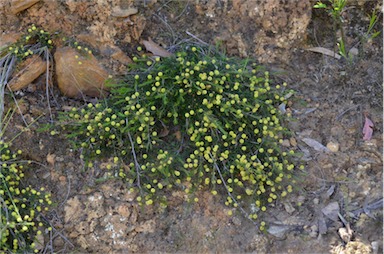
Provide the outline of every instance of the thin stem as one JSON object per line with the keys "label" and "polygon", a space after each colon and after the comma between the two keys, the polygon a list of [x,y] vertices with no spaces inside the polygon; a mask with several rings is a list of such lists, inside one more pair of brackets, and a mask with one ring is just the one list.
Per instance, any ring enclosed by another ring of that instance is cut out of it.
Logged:
{"label": "thin stem", "polygon": [[15,63],[16,59],[16,57],[15,56],[11,54],[7,54],[6,56],[1,59],[1,63],[0,67],[2,67],[2,72],[0,78],[0,133],[2,133],[3,122],[4,104],[4,91],[7,84],[9,78],[12,73],[13,67]]}
{"label": "thin stem", "polygon": [[[134,158],[136,172],[137,174],[137,183],[140,190],[141,190],[140,179],[140,166],[137,160],[136,153],[135,154],[134,144],[131,136],[129,131],[128,130],[128,135],[131,145],[132,154]],[[126,119],[126,123],[128,126],[128,119]]]}
{"label": "thin stem", "polygon": [[45,52],[46,68],[46,93],[48,108],[50,116],[50,121],[53,122],[53,117],[51,109],[50,101],[49,96],[49,79],[50,77],[49,72],[49,68],[51,57],[49,51],[47,47],[45,47],[44,52]]}

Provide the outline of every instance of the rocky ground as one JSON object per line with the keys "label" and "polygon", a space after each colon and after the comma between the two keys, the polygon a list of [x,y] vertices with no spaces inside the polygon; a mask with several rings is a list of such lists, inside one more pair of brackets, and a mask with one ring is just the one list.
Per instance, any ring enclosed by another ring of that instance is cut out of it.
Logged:
{"label": "rocky ground", "polygon": [[[208,191],[197,192],[200,202],[196,204],[187,203],[182,192],[168,193],[170,199],[169,206],[164,209],[157,207],[143,209],[134,202],[135,194],[128,191],[125,185],[117,180],[99,181],[103,173],[97,165],[92,170],[83,171],[78,151],[72,149],[69,141],[58,135],[53,136],[39,129],[61,110],[84,103],[89,97],[77,99],[62,95],[55,82],[47,101],[45,77],[36,79],[14,95],[22,114],[14,114],[6,134],[9,139],[18,135],[14,142],[15,149],[22,149],[24,158],[35,162],[28,172],[29,182],[49,188],[57,204],[46,217],[54,227],[52,235],[46,237],[42,252],[73,253],[144,253],[148,252],[237,253],[381,253],[383,249],[382,177],[383,157],[383,109],[382,36],[362,42],[361,38],[370,23],[366,15],[378,9],[379,21],[376,28],[382,32],[382,14],[379,3],[374,1],[357,1],[343,13],[348,48],[356,47],[357,53],[351,61],[305,50],[311,47],[335,48],[335,37],[331,19],[324,11],[312,9],[313,1],[288,1],[285,5],[276,0],[262,1],[245,0],[221,1],[119,1],[115,0],[95,1],[29,1],[32,5],[23,10],[8,1],[1,0],[0,30],[5,34],[19,32],[33,23],[48,31],[57,31],[93,47],[98,62],[111,75],[123,75],[136,47],[149,38],[170,51],[181,41],[195,39],[214,44],[219,42],[229,55],[255,58],[274,73],[279,81],[285,82],[297,92],[291,106],[296,119],[290,125],[296,136],[283,144],[300,150],[306,163],[305,171],[296,173],[298,184],[293,194],[283,202],[276,203],[265,220],[271,224],[268,234],[260,233],[255,225],[240,214],[229,216],[220,198],[211,196]],[[366,117],[374,123],[372,139],[364,140],[362,132]],[[15,101],[9,92],[5,97],[6,108],[15,106]],[[24,122],[31,124],[27,129]]]}

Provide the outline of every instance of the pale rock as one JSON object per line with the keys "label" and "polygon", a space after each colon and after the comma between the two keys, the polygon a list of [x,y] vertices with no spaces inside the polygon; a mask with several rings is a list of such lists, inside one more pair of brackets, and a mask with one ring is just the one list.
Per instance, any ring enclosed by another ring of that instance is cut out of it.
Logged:
{"label": "pale rock", "polygon": [[373,254],[377,254],[379,250],[379,248],[380,246],[378,241],[373,241],[372,243],[371,241],[372,252]]}
{"label": "pale rock", "polygon": [[312,238],[316,238],[318,235],[318,226],[316,225],[312,225],[310,229],[311,229],[311,232],[309,234]]}
{"label": "pale rock", "polygon": [[47,65],[46,61],[44,61],[37,55],[33,55],[32,57],[28,58],[22,63],[20,67],[21,71],[16,74],[8,84],[8,86],[12,91],[16,91],[22,89],[26,87],[33,81],[46,71]]}
{"label": "pale rock", "polygon": [[65,47],[63,48],[58,48],[54,56],[56,64],[55,66],[58,86],[62,93],[66,96],[74,98],[79,98],[83,95],[86,95],[94,97],[102,97],[107,94],[104,85],[105,82],[108,77],[107,71],[103,68],[92,54],[85,56],[70,47]]}
{"label": "pale rock", "polygon": [[284,202],[283,205],[284,203],[284,207],[286,211],[290,214],[291,214],[296,210],[292,205],[290,202]]}
{"label": "pale rock", "polygon": [[339,143],[335,142],[331,142],[333,141],[329,142],[326,146],[331,152],[338,152],[340,147]]}
{"label": "pale rock", "polygon": [[269,234],[270,234],[278,238],[282,238],[285,234],[285,233],[289,231],[289,226],[283,225],[271,225],[267,230]]}
{"label": "pale rock", "polygon": [[21,37],[21,33],[14,32],[10,32],[5,34],[0,35],[0,48],[4,47],[17,42]]}
{"label": "pale rock", "polygon": [[351,55],[356,56],[359,54],[359,50],[355,47],[354,47],[350,49],[349,52]]}
{"label": "pale rock", "polygon": [[40,1],[41,0],[12,0],[10,11],[12,14],[16,14],[24,10],[29,8],[33,5]]}

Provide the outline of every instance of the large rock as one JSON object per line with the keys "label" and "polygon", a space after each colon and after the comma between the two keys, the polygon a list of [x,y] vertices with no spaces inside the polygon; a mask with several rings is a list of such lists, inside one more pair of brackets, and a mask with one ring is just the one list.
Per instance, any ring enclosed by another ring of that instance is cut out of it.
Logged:
{"label": "large rock", "polygon": [[12,0],[11,2],[11,6],[10,11],[12,14],[16,14],[26,9],[27,9],[35,4],[41,0]]}
{"label": "large rock", "polygon": [[66,96],[74,98],[80,98],[84,95],[95,97],[101,97],[107,94],[104,85],[105,81],[108,77],[108,73],[99,63],[95,57],[91,54],[80,52],[70,47],[66,47],[62,48],[58,48],[54,54],[56,75],[58,86],[62,93]]}
{"label": "large rock", "polygon": [[0,48],[10,45],[17,42],[21,37],[21,33],[15,32],[7,32],[9,33],[0,34]]}
{"label": "large rock", "polygon": [[47,67],[47,62],[42,60],[38,55],[33,55],[32,57],[28,58],[23,62],[21,64],[18,68],[20,70],[12,79],[8,84],[8,86],[12,91],[16,91],[24,88],[46,71]]}

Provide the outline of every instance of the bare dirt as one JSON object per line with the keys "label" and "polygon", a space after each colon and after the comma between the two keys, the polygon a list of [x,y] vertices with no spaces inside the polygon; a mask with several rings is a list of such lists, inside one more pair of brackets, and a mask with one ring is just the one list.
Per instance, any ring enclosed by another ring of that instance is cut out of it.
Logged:
{"label": "bare dirt", "polygon": [[[38,129],[50,121],[44,79],[38,79],[27,88],[15,94],[21,113],[14,115],[5,135],[10,139],[18,135],[13,144],[14,148],[23,150],[25,158],[34,162],[28,172],[30,183],[47,187],[51,192],[56,205],[46,217],[54,227],[53,235],[46,237],[43,252],[70,253],[146,253],[150,252],[187,253],[381,253],[383,249],[383,215],[382,208],[383,188],[383,108],[382,35],[361,44],[359,37],[367,30],[369,22],[367,15],[380,5],[374,1],[358,1],[344,13],[348,47],[356,46],[358,53],[351,62],[308,51],[303,49],[316,46],[335,49],[335,39],[332,21],[322,10],[312,10],[312,2],[287,0],[284,8],[279,1],[215,1],[120,1],[41,1],[18,15],[2,13],[0,29],[6,32],[18,31],[32,23],[52,31],[59,30],[68,36],[91,34],[88,42],[102,49],[103,44],[117,45],[127,56],[132,56],[141,39],[150,38],[169,50],[180,41],[196,37],[208,43],[221,42],[222,47],[231,55],[256,58],[274,73],[278,82],[285,82],[297,92],[291,106],[296,120],[289,124],[297,137],[286,144],[301,151],[306,162],[305,171],[297,173],[298,184],[294,193],[284,200],[274,204],[265,220],[272,225],[268,234],[261,233],[254,224],[239,214],[228,216],[226,207],[219,197],[212,197],[207,190],[198,192],[199,203],[187,203],[183,192],[166,193],[170,196],[168,207],[141,208],[135,202],[136,194],[130,191],[118,180],[98,181],[103,174],[101,160],[90,170],[84,170],[78,151],[72,149],[70,141],[59,135],[54,136]],[[54,87],[50,96],[50,108],[53,115],[65,107],[83,105],[84,101],[66,98]],[[108,54],[96,48],[95,54],[112,74],[123,74],[126,69],[119,59],[111,59]],[[125,8],[135,6],[139,13],[130,17],[111,19],[111,7],[118,4]],[[324,145],[331,143],[339,149],[329,153],[317,151],[302,141],[306,138],[314,139]],[[372,139],[364,141],[362,132],[366,114],[375,124]],[[8,93],[5,98],[7,108],[15,106],[14,98]],[[343,234],[347,227],[337,215],[337,210],[353,232]],[[382,13],[379,9],[379,21],[376,28],[382,32]],[[30,125],[27,129],[24,121]]]}

